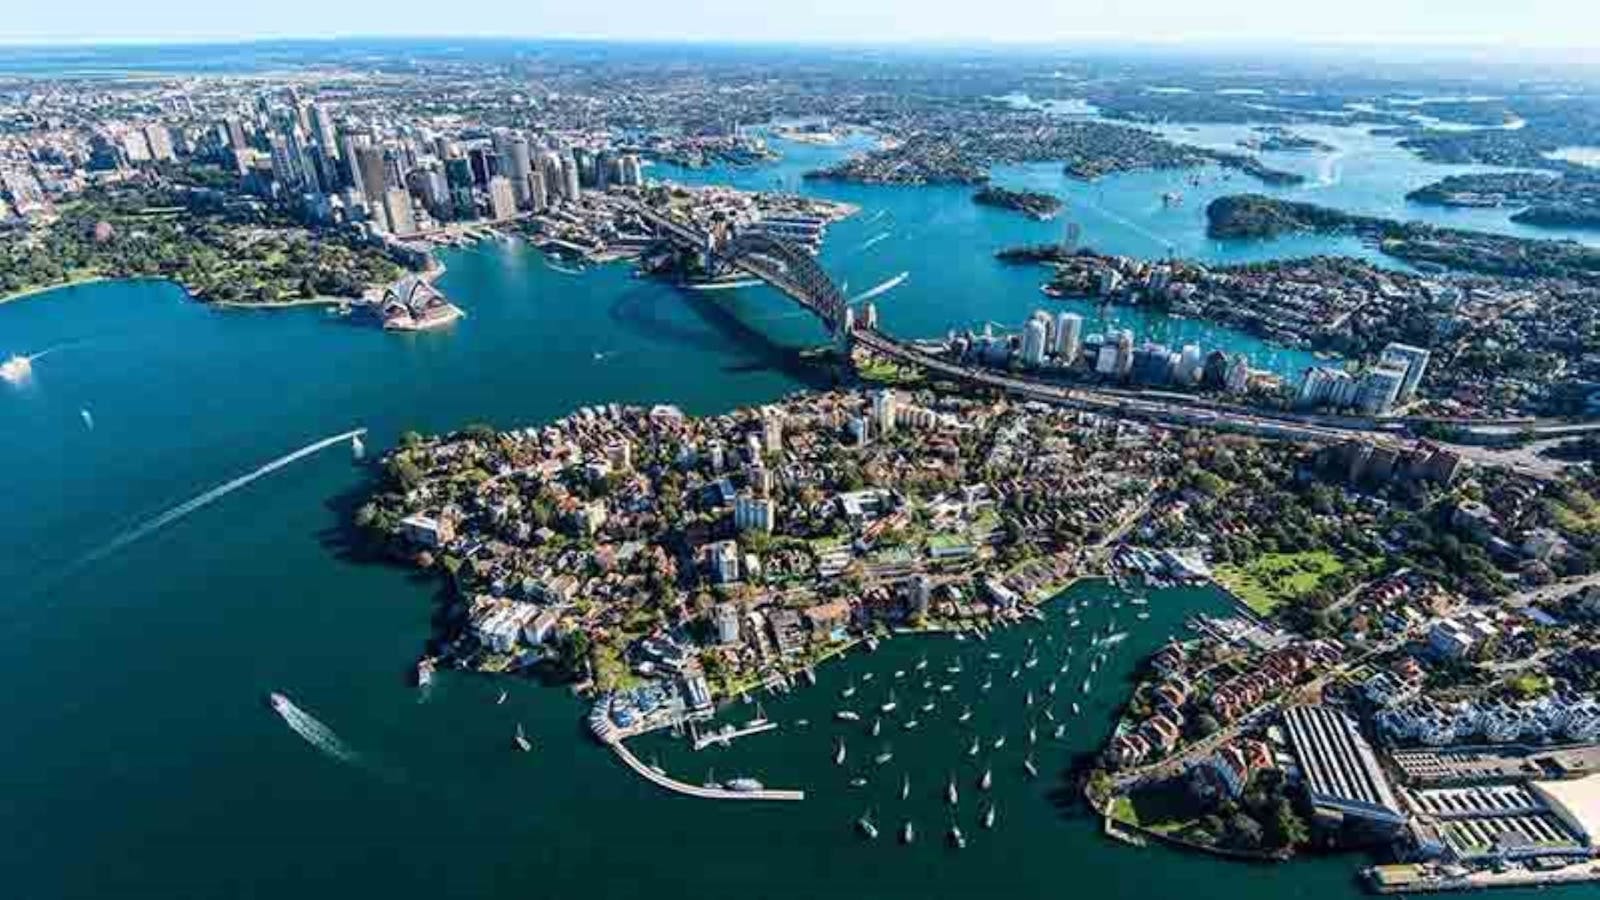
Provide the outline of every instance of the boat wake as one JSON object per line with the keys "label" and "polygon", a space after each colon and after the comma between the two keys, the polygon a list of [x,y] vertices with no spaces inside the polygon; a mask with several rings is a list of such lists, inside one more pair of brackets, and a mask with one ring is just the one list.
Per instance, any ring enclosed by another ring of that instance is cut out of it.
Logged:
{"label": "boat wake", "polygon": [[89,409],[85,408],[80,408],[80,416],[85,425],[88,430],[93,431],[95,427],[94,419]]}
{"label": "boat wake", "polygon": [[888,292],[906,281],[909,277],[909,271],[904,271],[876,286],[850,299],[848,303],[858,303],[874,298]]}
{"label": "boat wake", "polygon": [[887,215],[888,211],[886,210],[880,210],[864,221],[862,225],[871,225],[883,219]]}
{"label": "boat wake", "polygon": [[1343,168],[1342,162],[1347,153],[1339,152],[1330,155],[1320,160],[1316,180],[1307,187],[1319,189],[1335,186],[1342,181]]}
{"label": "boat wake", "polygon": [[285,697],[274,695],[273,708],[293,731],[318,750],[339,761],[354,765],[361,765],[362,758],[345,743],[326,725]]}
{"label": "boat wake", "polygon": [[860,245],[858,249],[863,251],[887,239],[892,236],[893,232],[885,232],[870,238]]}
{"label": "boat wake", "polygon": [[286,466],[334,445],[348,442],[365,434],[366,428],[359,428],[319,440],[269,462],[250,472],[211,489],[119,535],[86,557],[84,563],[97,561],[138,540]]}

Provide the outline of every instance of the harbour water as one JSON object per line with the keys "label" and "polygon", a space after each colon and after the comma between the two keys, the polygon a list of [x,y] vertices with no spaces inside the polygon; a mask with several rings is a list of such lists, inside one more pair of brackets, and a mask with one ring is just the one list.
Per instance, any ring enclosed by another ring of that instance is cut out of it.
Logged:
{"label": "harbour water", "polygon": [[[918,731],[894,735],[892,779],[853,790],[827,760],[839,685],[852,674],[911,667],[924,650],[937,668],[960,646],[970,666],[979,645],[903,638],[819,672],[820,686],[765,705],[784,729],[697,755],[663,738],[638,747],[693,783],[702,766],[809,791],[802,804],[747,805],[674,798],[632,776],[583,734],[583,707],[563,691],[513,681],[506,703],[495,705],[504,682],[443,672],[420,694],[406,678],[429,633],[436,583],[350,556],[339,528],[367,475],[346,446],[325,447],[248,482],[242,478],[325,438],[365,426],[370,458],[406,430],[540,423],[587,402],[671,402],[700,413],[766,400],[809,383],[790,351],[820,338],[820,330],[764,289],[689,296],[613,265],[567,276],[523,245],[494,243],[449,254],[444,288],[470,315],[445,332],[399,336],[350,325],[317,308],[252,313],[204,308],[164,282],[93,283],[0,306],[0,356],[59,348],[37,360],[28,381],[0,384],[0,584],[0,684],[1,869],[12,897],[573,896],[733,897],[1059,895],[1324,897],[1354,892],[1352,861],[1310,860],[1285,869],[1246,867],[1106,842],[1081,812],[1056,804],[1060,768],[1104,733],[1130,666],[1193,610],[1219,603],[1206,591],[1160,592],[1141,623],[1124,607],[1131,636],[1112,656],[1061,747],[1041,733],[1038,782],[1022,781],[1023,693],[1000,672],[990,701],[972,693],[970,674]],[[1037,272],[994,265],[993,247],[1050,235],[1055,227],[976,207],[961,190],[816,186],[862,203],[863,214],[835,230],[823,260],[858,292],[906,270],[912,277],[881,299],[887,327],[913,336],[984,318],[1012,324],[1040,302]],[[991,834],[974,825],[972,771],[961,770],[966,853],[943,854],[944,809],[936,795],[961,740],[949,710],[959,696],[984,734],[1007,730],[1006,756],[994,758],[999,825]],[[901,852],[896,788],[902,771],[912,773],[918,846]],[[700,176],[771,183],[809,164],[798,147],[782,166]],[[1132,237],[1085,220],[1085,242],[1124,252],[1149,252]],[[1153,194],[1141,175],[1121,201],[1107,179],[1103,204],[1123,214]],[[884,838],[864,846],[849,828],[867,805],[877,805]],[[312,716],[298,731],[264,701],[276,689]],[[1010,660],[1041,627],[1028,625],[990,642]],[[1250,338],[1208,330],[1210,339],[1271,356]],[[518,721],[536,747],[527,755],[510,750]],[[877,752],[873,741],[853,740],[853,761]],[[799,734],[787,723],[809,717],[815,730]],[[859,250],[881,227],[896,236]],[[184,505],[225,487],[204,506]]]}

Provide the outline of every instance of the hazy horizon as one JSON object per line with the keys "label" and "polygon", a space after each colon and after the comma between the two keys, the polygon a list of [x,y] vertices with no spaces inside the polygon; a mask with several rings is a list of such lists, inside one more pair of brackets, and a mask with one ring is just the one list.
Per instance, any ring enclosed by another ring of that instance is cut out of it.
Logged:
{"label": "hazy horizon", "polygon": [[975,21],[973,4],[942,0],[813,0],[803,5],[771,8],[744,0],[703,0],[681,7],[627,0],[592,6],[486,0],[472,6],[471,25],[456,26],[446,18],[437,30],[416,25],[441,11],[437,5],[416,0],[358,0],[334,5],[306,0],[284,0],[270,5],[201,7],[165,0],[133,5],[89,0],[69,6],[26,4],[0,23],[0,44],[58,46],[430,38],[442,39],[571,40],[666,43],[847,44],[978,46],[1104,45],[1246,47],[1270,44],[1353,49],[1376,47],[1468,50],[1509,56],[1520,50],[1593,52],[1577,35],[1600,34],[1600,5],[1538,0],[1513,5],[1472,0],[1443,5],[1422,0],[1350,0],[1344,3],[1292,7],[1266,0],[1210,0],[1202,5],[1166,0],[1085,0],[1066,9],[1040,0],[993,0],[982,5],[984,22]]}

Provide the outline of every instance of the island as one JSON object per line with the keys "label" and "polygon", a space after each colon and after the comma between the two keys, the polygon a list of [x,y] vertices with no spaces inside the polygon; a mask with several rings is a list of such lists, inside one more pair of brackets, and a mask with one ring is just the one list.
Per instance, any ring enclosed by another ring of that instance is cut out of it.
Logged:
{"label": "island", "polygon": [[1015,191],[993,185],[988,185],[973,194],[973,201],[981,205],[990,206],[1021,212],[1036,220],[1043,221],[1054,218],[1064,205],[1060,199],[1048,193],[1033,191]]}

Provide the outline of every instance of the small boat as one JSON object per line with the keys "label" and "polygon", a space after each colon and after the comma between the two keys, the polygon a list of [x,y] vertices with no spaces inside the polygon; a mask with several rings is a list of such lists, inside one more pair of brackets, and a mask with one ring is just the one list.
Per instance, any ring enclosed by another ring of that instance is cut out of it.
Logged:
{"label": "small boat", "polygon": [[1006,738],[1003,734],[993,740],[992,747],[997,750],[1005,746]]}
{"label": "small boat", "polygon": [[993,829],[996,819],[996,809],[994,804],[991,803],[986,806],[981,818],[981,824],[986,829]]}
{"label": "small boat", "polygon": [[1037,666],[1039,661],[1038,657],[1036,656],[1030,656],[1023,664],[1025,669],[1031,669]]}
{"label": "small boat", "polygon": [[1057,683],[1055,680],[1051,680],[1047,685],[1046,690],[1047,695],[1054,696],[1057,690]]}
{"label": "small boat", "polygon": [[729,780],[726,785],[726,789],[736,792],[747,793],[758,792],[764,790],[764,784],[756,779],[745,777],[740,777]]}
{"label": "small boat", "polygon": [[1020,677],[1021,672],[1019,668],[1012,668],[1010,675],[1010,679],[1015,680]]}
{"label": "small boat", "polygon": [[959,850],[966,848],[966,840],[958,825],[952,822],[948,835],[952,847]]}
{"label": "small boat", "polygon": [[972,743],[968,749],[968,756],[974,757],[979,754],[980,744],[976,735],[973,739]]}
{"label": "small boat", "polygon": [[871,681],[874,677],[874,673],[870,672],[866,672],[862,677],[862,682]]}
{"label": "small boat", "polygon": [[904,670],[895,670],[893,676],[896,680],[903,679],[906,674]]}
{"label": "small boat", "polygon": [[969,721],[973,713],[969,705],[968,707],[964,707],[962,713],[958,716],[957,721],[963,723]]}
{"label": "small boat", "polygon": [[1073,715],[1077,715],[1080,714],[1080,707],[1078,703],[1075,702],[1071,704],[1071,710]]}
{"label": "small boat", "polygon": [[871,652],[876,652],[880,644],[874,636],[869,635],[865,639],[865,643],[870,653]]}
{"label": "small boat", "polygon": [[1044,718],[1048,721],[1053,722],[1055,721],[1052,708],[1046,707],[1043,711]]}
{"label": "small boat", "polygon": [[902,785],[900,795],[901,799],[904,800],[908,799],[910,791],[909,775],[903,777]]}
{"label": "small boat", "polygon": [[946,667],[945,671],[949,674],[959,674],[964,670],[960,663],[959,659]]}
{"label": "small boat", "polygon": [[986,677],[980,686],[980,690],[985,692],[991,689],[992,685],[992,677]]}
{"label": "small boat", "polygon": [[1030,777],[1038,777],[1038,770],[1030,755],[1024,760],[1023,765],[1024,768]]}
{"label": "small boat", "polygon": [[995,651],[991,651],[986,654],[988,660],[996,661],[1002,658],[1002,656],[999,652]]}
{"label": "small boat", "polygon": [[853,697],[857,690],[853,677],[847,684],[847,686],[840,691],[840,697],[846,699]]}
{"label": "small boat", "polygon": [[987,791],[991,789],[992,785],[992,768],[986,768],[978,782],[979,790]]}
{"label": "small boat", "polygon": [[871,727],[871,735],[876,738],[881,732],[881,726],[882,722],[881,718],[875,717],[875,718]]}
{"label": "small boat", "polygon": [[795,723],[797,727],[808,727],[810,723],[809,719],[801,718],[802,719],[797,719]]}
{"label": "small boat", "polygon": [[666,775],[665,771],[653,756],[647,768],[659,775]]}
{"label": "small boat", "polygon": [[814,669],[808,666],[802,670],[802,674],[808,685],[815,686],[817,682],[817,678]]}
{"label": "small boat", "polygon": [[1025,707],[1031,707],[1034,705],[1035,698],[1031,690],[1025,694]]}
{"label": "small boat", "polygon": [[941,684],[939,687],[939,691],[942,693],[948,693],[953,691],[953,686],[949,684]]}
{"label": "small boat", "polygon": [[883,765],[889,762],[893,759],[893,753],[886,749],[875,756],[874,760],[876,764]]}
{"label": "small boat", "polygon": [[846,746],[843,738],[838,738],[834,754],[834,761],[835,765],[843,765],[846,758]]}
{"label": "small boat", "polygon": [[926,669],[928,665],[928,660],[925,654],[916,664],[914,668],[917,671],[922,671]]}
{"label": "small boat", "polygon": [[1081,684],[1080,689],[1081,693],[1086,694],[1090,691],[1091,683],[1090,679],[1086,678]]}
{"label": "small boat", "polygon": [[1136,614],[1136,619],[1141,620],[1148,620],[1150,617],[1150,613],[1143,611]]}
{"label": "small boat", "polygon": [[925,690],[929,690],[933,689],[934,685],[931,679],[925,679],[922,683],[922,688]]}
{"label": "small boat", "polygon": [[1036,727],[1030,726],[1028,733],[1028,743],[1031,745],[1037,743],[1037,734]]}
{"label": "small boat", "polygon": [[508,692],[503,689],[498,696],[496,701],[496,705],[502,705],[506,700],[508,696]]}
{"label": "small boat", "polygon": [[918,727],[919,723],[918,719],[909,719],[903,725],[904,730],[913,730]]}
{"label": "small boat", "polygon": [[514,741],[515,745],[523,752],[531,751],[532,747],[531,743],[526,737],[522,725],[518,722]]}
{"label": "small boat", "polygon": [[932,712],[935,707],[935,702],[931,699],[920,706],[921,712]]}
{"label": "small boat", "polygon": [[860,715],[852,710],[844,709],[836,712],[835,716],[836,720],[854,722],[860,720]]}
{"label": "small boat", "polygon": [[1063,738],[1065,731],[1065,724],[1058,724],[1053,733],[1054,738],[1058,740]]}
{"label": "small boat", "polygon": [[879,833],[877,828],[871,818],[870,809],[859,817],[856,823],[858,831],[868,839],[876,839]]}
{"label": "small boat", "polygon": [[867,787],[868,781],[865,777],[857,777],[850,780],[849,785],[855,788]]}
{"label": "small boat", "polygon": [[705,782],[703,783],[703,787],[713,790],[717,790],[722,787],[720,783],[715,780],[714,775],[714,769],[710,769]]}
{"label": "small boat", "polygon": [[1070,662],[1069,660],[1067,661],[1063,661],[1058,670],[1058,674],[1066,674],[1069,668]]}
{"label": "small boat", "polygon": [[948,804],[952,806],[957,805],[959,798],[958,789],[953,775],[947,780],[946,798]]}
{"label": "small boat", "polygon": [[893,691],[891,690],[886,701],[882,704],[880,708],[882,712],[887,713],[894,711],[897,707],[897,703]]}
{"label": "small boat", "polygon": [[910,844],[914,842],[915,836],[914,825],[910,820],[906,820],[902,826],[900,839],[902,844]]}

